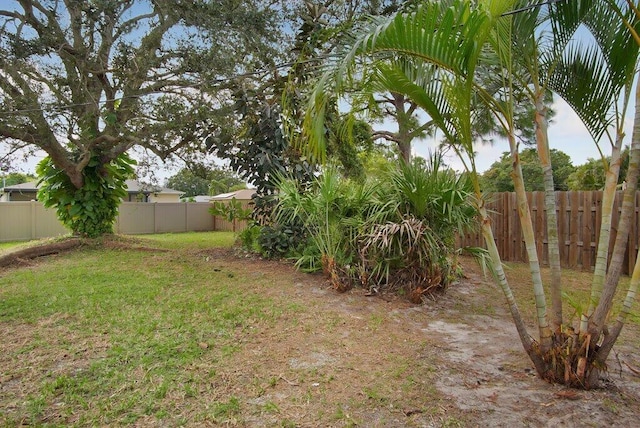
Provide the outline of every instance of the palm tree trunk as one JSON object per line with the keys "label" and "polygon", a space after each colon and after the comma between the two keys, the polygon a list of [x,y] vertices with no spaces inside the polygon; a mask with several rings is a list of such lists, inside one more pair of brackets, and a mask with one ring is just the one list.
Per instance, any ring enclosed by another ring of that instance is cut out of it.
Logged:
{"label": "palm tree trunk", "polygon": [[[609,266],[604,289],[601,296],[600,301],[590,321],[589,332],[599,337],[603,331],[607,317],[613,304],[613,300],[621,273],[633,214],[635,210],[635,203],[638,180],[640,176],[640,84],[636,88],[636,108],[630,154],[629,165],[626,178],[627,187],[624,192],[622,208],[613,252]],[[598,356],[604,362],[608,356],[599,351]],[[640,73],[637,79],[640,80]]]}
{"label": "palm tree trunk", "polygon": [[489,254],[496,283],[502,290],[522,344],[525,350],[534,364],[538,373],[542,377],[548,371],[548,367],[536,346],[535,342],[529,334],[511,289],[508,283],[493,233],[489,214],[482,202],[478,209],[481,220],[481,229]]}
{"label": "palm tree trunk", "polygon": [[631,309],[636,298],[640,281],[640,251],[639,251],[635,262],[635,266],[622,308],[612,329],[608,333],[605,333],[604,339],[596,355],[596,361],[603,363],[607,358],[619,336],[628,316],[631,312]]}
{"label": "palm tree trunk", "polygon": [[536,111],[535,116],[536,138],[539,159],[543,170],[547,227],[548,251],[549,262],[551,273],[551,282],[550,286],[552,310],[551,324],[554,333],[560,333],[563,320],[562,301],[562,281],[560,255],[560,248],[558,236],[558,231],[555,189],[548,139],[547,124],[547,110],[544,104],[544,92],[537,88],[535,96],[535,103]]}
{"label": "palm tree trunk", "polygon": [[528,257],[533,286],[534,291],[541,350],[544,354],[552,347],[552,335],[549,326],[546,311],[546,301],[537,252],[532,220],[526,194],[518,150],[513,133],[510,133],[509,140],[513,165],[513,169],[512,176],[515,190],[519,216]]}
{"label": "palm tree trunk", "polygon": [[582,314],[580,329],[580,334],[586,334],[589,326],[589,321],[599,303],[605,281],[607,270],[609,251],[609,245],[611,233],[613,208],[621,161],[622,133],[618,132],[615,145],[612,150],[611,161],[606,173],[605,187],[603,193],[601,222],[599,239],[596,256],[596,261],[593,276],[589,306],[587,312]]}

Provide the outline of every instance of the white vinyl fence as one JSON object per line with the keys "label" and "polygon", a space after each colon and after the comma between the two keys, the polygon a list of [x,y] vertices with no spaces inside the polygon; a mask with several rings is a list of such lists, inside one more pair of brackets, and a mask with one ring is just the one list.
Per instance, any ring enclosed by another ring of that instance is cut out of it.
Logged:
{"label": "white vinyl fence", "polygon": [[[197,231],[230,230],[225,221],[219,218],[214,218],[208,211],[211,205],[207,203],[149,203],[123,202],[119,208],[119,214],[114,227],[114,232],[124,234],[144,234]],[[41,202],[30,201],[26,202],[0,202],[0,242],[29,240],[63,235],[70,232],[57,220],[54,210],[45,209]]]}

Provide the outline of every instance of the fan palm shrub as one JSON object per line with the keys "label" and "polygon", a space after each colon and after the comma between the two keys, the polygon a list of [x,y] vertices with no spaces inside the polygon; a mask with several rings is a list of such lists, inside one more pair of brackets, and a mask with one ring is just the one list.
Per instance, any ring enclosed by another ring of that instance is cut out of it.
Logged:
{"label": "fan palm shrub", "polygon": [[377,180],[370,180],[360,183],[341,177],[335,168],[329,167],[315,181],[310,189],[301,193],[295,180],[280,179],[277,221],[300,221],[309,235],[308,244],[297,259],[297,266],[307,270],[323,270],[337,290],[345,290],[356,284],[377,291],[388,290],[401,291],[409,296],[412,301],[419,302],[423,296],[437,289],[444,289],[450,281],[455,233],[473,227],[476,213],[470,201],[471,185],[467,177],[457,175],[452,171],[442,167],[442,156],[436,153],[425,163],[419,160],[408,164],[403,162]]}
{"label": "fan palm shrub", "polygon": [[283,223],[298,222],[302,224],[308,236],[307,244],[297,258],[296,265],[306,271],[322,270],[330,277],[333,287],[343,291],[351,287],[354,276],[354,269],[357,263],[357,243],[363,221],[374,200],[374,186],[372,182],[359,183],[342,177],[336,167],[330,165],[312,183],[309,188],[301,190],[300,184],[295,179],[280,177],[278,187],[279,200],[276,210],[276,220]]}
{"label": "fan palm shrub", "polygon": [[473,190],[469,176],[456,174],[453,170],[443,167],[441,153],[431,155],[425,163],[420,157],[409,163],[400,163],[395,170],[390,171],[379,190],[379,200],[384,201],[367,221],[360,249],[361,261],[369,287],[379,287],[383,284],[392,289],[400,289],[408,295],[412,301],[419,302],[425,294],[446,288],[452,278],[452,272],[455,236],[457,232],[463,233],[477,226],[477,213],[471,199]]}

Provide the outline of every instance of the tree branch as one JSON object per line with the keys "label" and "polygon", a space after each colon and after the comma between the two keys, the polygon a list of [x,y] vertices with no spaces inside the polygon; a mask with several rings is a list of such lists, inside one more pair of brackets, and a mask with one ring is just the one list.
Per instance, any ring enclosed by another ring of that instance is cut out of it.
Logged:
{"label": "tree branch", "polygon": [[378,131],[374,131],[372,135],[373,140],[380,139],[384,139],[398,143],[400,142],[400,139],[397,135],[397,134],[390,131],[382,130]]}

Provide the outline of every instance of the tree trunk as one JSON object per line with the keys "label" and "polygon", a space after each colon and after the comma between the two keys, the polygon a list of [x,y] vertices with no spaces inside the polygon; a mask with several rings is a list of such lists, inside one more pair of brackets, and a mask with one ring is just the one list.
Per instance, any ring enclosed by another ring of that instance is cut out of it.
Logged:
{"label": "tree trunk", "polygon": [[547,224],[548,254],[551,273],[551,283],[550,287],[551,293],[552,315],[551,319],[552,329],[555,334],[560,333],[563,321],[562,302],[562,281],[560,257],[560,248],[558,236],[558,230],[554,180],[553,179],[553,170],[551,162],[547,128],[547,110],[544,104],[544,92],[538,89],[535,95],[535,105],[536,109],[535,118],[536,139],[539,159],[543,170],[544,178],[545,203]]}
{"label": "tree trunk", "polygon": [[606,172],[605,187],[603,193],[601,222],[599,239],[596,256],[596,261],[593,276],[589,306],[586,312],[582,314],[580,329],[580,333],[586,333],[589,326],[589,320],[593,314],[600,300],[606,276],[609,252],[609,245],[611,233],[613,208],[621,160],[622,134],[619,132],[614,146],[612,152],[610,165]]}
{"label": "tree trunk", "polygon": [[407,164],[411,161],[411,136],[410,123],[411,117],[407,112],[405,106],[405,99],[404,95],[397,93],[392,93],[394,106],[396,110],[396,115],[398,127],[397,140],[398,153],[401,161]]}
{"label": "tree trunk", "polygon": [[612,329],[604,336],[604,340],[596,354],[596,362],[604,364],[614,345],[617,340],[629,314],[631,313],[631,309],[636,298],[640,281],[640,251],[639,251],[635,262],[635,266],[623,305],[622,309]]}
{"label": "tree trunk", "polygon": [[[624,191],[622,208],[613,252],[606,279],[605,286],[598,305],[590,320],[589,332],[599,338],[605,329],[605,323],[613,304],[613,299],[618,285],[627,245],[633,215],[635,211],[635,202],[638,180],[640,176],[640,85],[636,86],[636,107],[630,153],[629,165],[626,177],[627,187]],[[602,346],[598,352],[597,358],[598,362],[604,364],[611,349]],[[638,261],[633,271],[635,276],[638,268]],[[630,297],[629,292],[627,298],[633,299],[635,295],[635,290]],[[610,339],[605,337],[605,344]],[[640,80],[640,73],[637,79]]]}
{"label": "tree trunk", "polygon": [[516,301],[505,275],[498,249],[496,245],[488,212],[481,200],[481,206],[478,207],[481,220],[481,229],[489,254],[492,266],[491,267],[496,282],[503,292],[506,298],[507,304],[521,341],[525,350],[534,364],[536,370],[541,377],[547,372],[548,368],[538,349],[537,344],[530,336],[523,320]]}
{"label": "tree trunk", "polygon": [[549,326],[546,311],[546,301],[537,252],[535,238],[529,205],[527,199],[518,151],[514,135],[510,132],[509,141],[513,165],[513,170],[512,175],[516,196],[519,216],[526,248],[533,285],[537,315],[537,319],[539,331],[541,352],[545,353],[552,347],[552,335]]}

